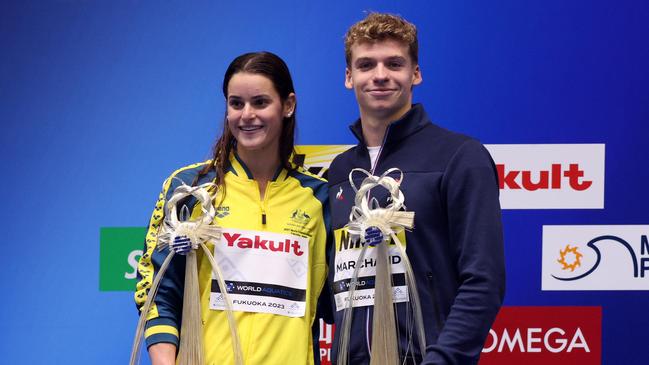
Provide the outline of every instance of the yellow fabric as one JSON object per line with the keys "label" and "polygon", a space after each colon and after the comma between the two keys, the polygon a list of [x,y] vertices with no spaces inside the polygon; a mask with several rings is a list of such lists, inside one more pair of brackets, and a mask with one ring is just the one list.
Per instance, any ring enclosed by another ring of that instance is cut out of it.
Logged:
{"label": "yellow fabric", "polygon": [[[275,180],[267,184],[264,200],[260,199],[259,187],[256,181],[249,178],[244,167],[235,159],[231,159],[233,170],[225,175],[226,192],[224,200],[220,195],[214,200],[221,203],[216,212],[228,212],[215,218],[215,224],[225,228],[295,234],[309,238],[309,271],[307,280],[306,307],[305,317],[296,318],[264,313],[235,312],[245,365],[314,364],[311,326],[315,316],[317,300],[325,282],[327,272],[325,252],[327,230],[325,226],[322,203],[315,197],[312,189],[301,185],[300,181],[283,170]],[[233,358],[229,328],[224,311],[208,309],[211,285],[211,265],[202,250],[198,250],[199,277],[206,365],[233,364]],[[311,218],[305,223],[296,225],[290,218],[297,208]],[[323,180],[300,169],[301,174],[310,176],[310,179]],[[266,224],[262,225],[262,212],[266,213]],[[193,215],[200,214],[200,208],[195,208]],[[213,251],[213,242],[206,245]]]}
{"label": "yellow fabric", "polygon": [[146,330],[144,336],[148,337],[155,334],[162,333],[169,333],[178,336],[178,331],[175,327],[167,325],[160,325],[156,326],[153,326]]}
{"label": "yellow fabric", "polygon": [[[164,207],[166,200],[166,195],[172,183],[173,177],[187,170],[195,169],[208,163],[209,161],[193,164],[176,170],[169,178],[164,181],[163,186],[150,219],[145,239],[146,245],[145,251],[139,261],[138,266],[138,271],[141,277],[136,286],[136,290],[134,294],[136,305],[140,308],[146,300],[148,291],[152,284],[154,279],[154,270],[151,259],[158,242],[157,237],[164,218]],[[155,303],[153,303],[147,316],[147,320],[158,317],[158,312]]]}

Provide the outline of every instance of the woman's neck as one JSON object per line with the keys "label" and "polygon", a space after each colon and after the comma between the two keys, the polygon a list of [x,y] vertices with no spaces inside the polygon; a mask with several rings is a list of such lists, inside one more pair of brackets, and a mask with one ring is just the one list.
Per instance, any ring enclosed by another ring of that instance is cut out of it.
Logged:
{"label": "woman's neck", "polygon": [[257,181],[259,185],[261,198],[263,199],[267,183],[271,180],[277,171],[280,165],[279,153],[268,153],[265,151],[251,151],[241,150],[236,152],[239,157],[244,163],[251,173],[255,181]]}

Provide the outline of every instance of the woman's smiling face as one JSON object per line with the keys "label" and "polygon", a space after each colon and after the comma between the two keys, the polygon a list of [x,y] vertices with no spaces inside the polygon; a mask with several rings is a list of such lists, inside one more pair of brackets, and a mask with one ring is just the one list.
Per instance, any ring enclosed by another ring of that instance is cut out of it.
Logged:
{"label": "woman's smiling face", "polygon": [[260,153],[270,153],[277,154],[279,150],[279,141],[282,129],[283,119],[292,112],[292,106],[290,102],[283,102],[275,89],[271,80],[263,75],[241,72],[233,75],[228,84],[227,91],[227,114],[228,126],[237,143],[237,150],[242,151]]}

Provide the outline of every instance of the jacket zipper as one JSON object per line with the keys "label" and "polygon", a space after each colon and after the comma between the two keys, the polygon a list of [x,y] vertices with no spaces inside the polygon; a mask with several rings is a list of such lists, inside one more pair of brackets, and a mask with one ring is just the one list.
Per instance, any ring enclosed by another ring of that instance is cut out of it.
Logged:
{"label": "jacket zipper", "polygon": [[264,195],[264,197],[261,201],[261,223],[264,227],[267,223],[266,208],[266,202],[269,192],[270,186],[269,188],[270,183],[267,183],[266,188]]}
{"label": "jacket zipper", "polygon": [[255,181],[256,186],[257,184],[257,189],[259,196],[259,201],[261,213],[261,225],[264,226],[267,224],[266,208],[266,204],[270,188],[271,182],[267,182],[264,193],[264,197],[262,199],[259,183]]}
{"label": "jacket zipper", "polygon": [[[383,151],[391,125],[387,125],[385,133],[380,148],[374,163],[372,163],[370,156],[370,174],[374,175]],[[371,357],[371,350],[370,327],[370,323],[373,323],[370,319],[370,311],[369,307],[365,307],[366,309],[366,329],[365,333],[366,337],[366,343],[369,356]],[[367,198],[370,202],[370,191],[367,191]],[[366,144],[365,146],[368,152],[368,158],[369,156],[369,149]]]}

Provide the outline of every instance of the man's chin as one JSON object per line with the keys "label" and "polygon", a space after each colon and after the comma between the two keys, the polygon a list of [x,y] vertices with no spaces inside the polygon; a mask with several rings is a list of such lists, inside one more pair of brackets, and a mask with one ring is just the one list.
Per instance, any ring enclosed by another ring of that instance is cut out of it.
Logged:
{"label": "man's chin", "polygon": [[373,114],[389,114],[394,111],[399,109],[395,105],[395,103],[391,101],[375,101],[368,103],[365,109],[369,111]]}
{"label": "man's chin", "polygon": [[405,106],[397,106],[393,103],[373,103],[365,108],[366,114],[372,115],[375,118],[386,119],[390,119],[391,122],[393,119],[397,119],[409,109],[411,105]]}

